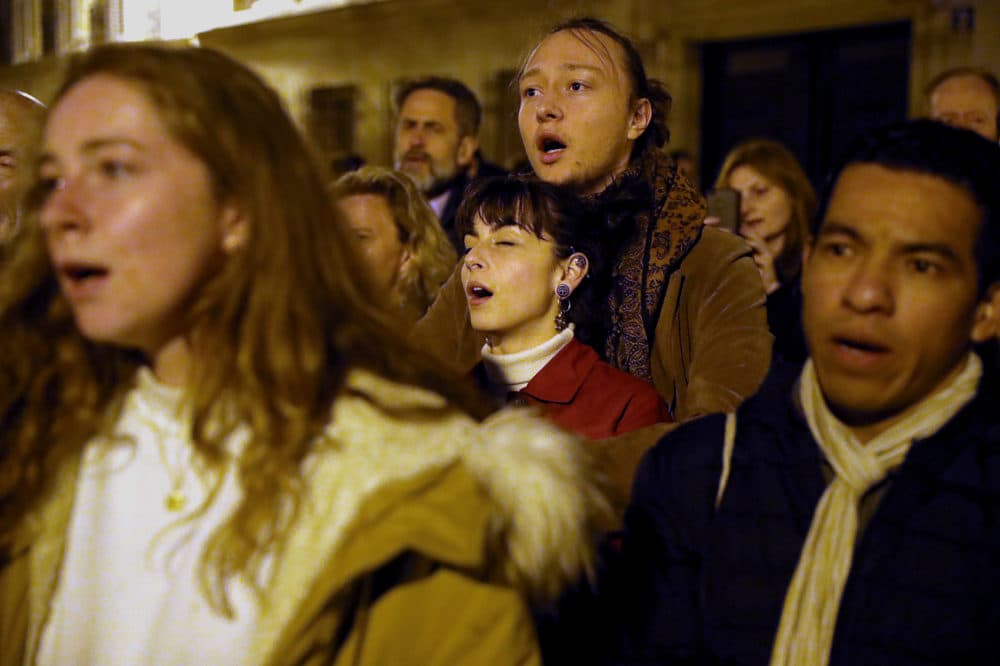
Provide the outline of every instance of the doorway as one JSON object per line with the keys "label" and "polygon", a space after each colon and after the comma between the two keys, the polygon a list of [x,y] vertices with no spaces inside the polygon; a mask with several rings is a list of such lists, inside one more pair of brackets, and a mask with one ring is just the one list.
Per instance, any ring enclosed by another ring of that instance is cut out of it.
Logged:
{"label": "doorway", "polygon": [[908,106],[911,30],[909,21],[856,28],[752,40],[706,43],[702,46],[703,102],[702,110],[701,177],[707,189],[713,183],[727,151],[742,140],[760,136],[782,142],[797,156],[814,185],[820,189],[827,174],[856,136],[869,130],[906,119]]}

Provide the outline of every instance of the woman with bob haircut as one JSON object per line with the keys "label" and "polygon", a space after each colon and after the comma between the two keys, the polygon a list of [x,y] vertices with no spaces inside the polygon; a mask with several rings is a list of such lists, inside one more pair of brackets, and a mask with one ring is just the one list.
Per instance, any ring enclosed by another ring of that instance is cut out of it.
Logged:
{"label": "woman with bob haircut", "polygon": [[738,232],[750,245],[767,294],[768,325],[775,338],[773,352],[795,363],[804,361],[807,354],[801,327],[801,298],[799,284],[804,249],[809,237],[810,224],[816,208],[815,191],[795,156],[783,144],[767,139],[750,139],[737,145],[727,154],[715,183],[715,188],[733,188],[740,194],[740,219]]}
{"label": "woman with bob haircut", "polygon": [[28,204],[33,216],[0,277],[0,382],[0,664],[540,663],[530,612],[590,568],[592,537],[606,512],[576,442],[541,420],[515,409],[490,416],[476,392],[403,343],[388,320],[373,312],[352,277],[357,267],[322,180],[277,95],[244,66],[211,50],[120,44],[98,48],[73,60],[47,117],[37,179]]}
{"label": "woman with bob haircut", "polygon": [[590,439],[610,437],[669,420],[665,404],[651,384],[615,368],[602,360],[592,346],[603,342],[607,318],[605,312],[609,272],[597,225],[587,223],[585,210],[578,200],[559,188],[530,176],[485,179],[468,190],[456,217],[456,231],[462,235],[467,249],[460,272],[473,329],[486,336],[480,368],[490,391],[497,396],[540,407],[545,415],[556,423]]}
{"label": "woman with bob haircut", "polygon": [[457,254],[434,213],[410,179],[405,175],[387,168],[366,166],[341,176],[330,188],[335,202],[347,225],[377,297],[391,311],[411,322],[422,316],[436,295],[440,286],[451,274],[457,261]]}

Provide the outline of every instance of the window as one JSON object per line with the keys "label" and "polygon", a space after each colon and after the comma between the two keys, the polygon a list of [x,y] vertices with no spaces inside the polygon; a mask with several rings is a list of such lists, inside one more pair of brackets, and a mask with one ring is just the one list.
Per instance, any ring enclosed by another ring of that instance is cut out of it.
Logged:
{"label": "window", "polygon": [[355,112],[357,101],[357,87],[352,85],[328,86],[312,88],[308,93],[307,128],[310,137],[325,163],[329,164],[333,160],[344,156],[354,151],[355,133]]}

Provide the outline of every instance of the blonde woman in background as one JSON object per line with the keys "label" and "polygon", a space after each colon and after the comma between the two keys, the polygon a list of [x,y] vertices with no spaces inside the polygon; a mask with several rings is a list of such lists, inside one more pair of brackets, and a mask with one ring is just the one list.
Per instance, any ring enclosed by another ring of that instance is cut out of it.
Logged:
{"label": "blonde woman in background", "polygon": [[367,166],[343,175],[332,185],[331,191],[375,291],[375,298],[391,311],[402,315],[407,321],[414,321],[422,315],[433,300],[440,286],[451,274],[457,261],[457,254],[433,212],[410,179],[402,173],[385,168]]}

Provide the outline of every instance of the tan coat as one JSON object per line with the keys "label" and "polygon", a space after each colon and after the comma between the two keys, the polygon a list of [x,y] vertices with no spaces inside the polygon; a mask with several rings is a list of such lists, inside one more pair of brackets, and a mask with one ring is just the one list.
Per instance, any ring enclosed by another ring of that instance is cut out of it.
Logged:
{"label": "tan coat", "polygon": [[683,422],[705,414],[731,411],[758,388],[769,368],[772,337],[767,327],[764,291],[748,246],[738,236],[706,226],[700,239],[670,277],[657,325],[654,345],[651,354],[651,365],[654,384],[672,407],[676,422]]}
{"label": "tan coat", "polygon": [[[328,436],[338,446],[318,449],[309,466],[307,502],[288,536],[265,591],[252,652],[261,664],[541,664],[529,607],[530,599],[550,599],[591,565],[594,520],[606,514],[603,501],[590,482],[583,455],[574,439],[522,410],[504,410],[480,425],[455,412],[432,420],[414,418],[414,409],[441,407],[441,398],[424,391],[388,382],[369,373],[354,371],[347,382],[352,394],[338,398]],[[56,489],[25,522],[18,554],[0,568],[0,664],[32,663],[56,587],[75,491],[76,466],[67,465]]]}

